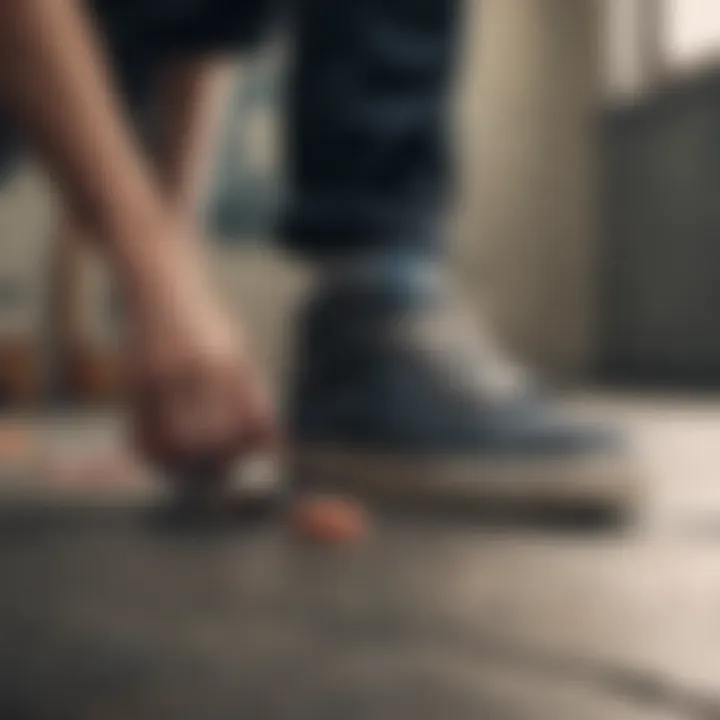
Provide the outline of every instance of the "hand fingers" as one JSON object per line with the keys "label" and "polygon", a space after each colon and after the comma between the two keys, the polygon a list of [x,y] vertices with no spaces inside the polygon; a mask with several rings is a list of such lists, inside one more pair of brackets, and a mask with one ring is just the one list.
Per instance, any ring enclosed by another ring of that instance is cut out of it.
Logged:
{"label": "hand fingers", "polygon": [[235,455],[270,447],[274,439],[274,420],[270,403],[266,398],[260,384],[240,366],[235,363],[186,367],[148,389],[135,402],[139,410],[137,439],[140,449],[154,459],[162,458],[166,462],[185,461],[200,457],[222,461],[230,460]]}

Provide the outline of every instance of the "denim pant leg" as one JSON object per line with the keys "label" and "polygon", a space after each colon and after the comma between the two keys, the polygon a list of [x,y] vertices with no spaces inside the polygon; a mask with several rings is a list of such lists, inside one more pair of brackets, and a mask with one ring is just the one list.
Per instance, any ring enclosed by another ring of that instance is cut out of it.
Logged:
{"label": "denim pant leg", "polygon": [[303,255],[322,256],[380,250],[433,252],[439,249],[444,206],[449,180],[450,97],[461,10],[461,0],[295,0],[296,51],[289,91],[288,126],[289,166],[289,200],[282,226],[287,246]]}

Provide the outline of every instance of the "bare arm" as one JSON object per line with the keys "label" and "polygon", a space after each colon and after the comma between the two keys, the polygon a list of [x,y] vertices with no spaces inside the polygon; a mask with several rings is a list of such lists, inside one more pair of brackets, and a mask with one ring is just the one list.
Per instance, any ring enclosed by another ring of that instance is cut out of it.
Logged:
{"label": "bare arm", "polygon": [[143,160],[108,80],[99,39],[79,0],[1,0],[0,5],[0,105],[14,116],[41,154],[73,212],[82,217],[105,246],[123,287],[128,315],[128,366],[132,377],[135,432],[145,452],[160,463],[172,464],[192,456],[227,458],[239,450],[265,443],[271,434],[271,414],[264,390],[235,336],[231,321],[218,305],[205,274],[199,248]]}
{"label": "bare arm", "polygon": [[48,168],[77,214],[89,219],[97,233],[118,249],[128,250],[134,238],[145,234],[144,229],[165,222],[163,206],[125,122],[108,80],[101,47],[90,20],[77,0],[6,0],[0,3],[0,104],[13,116],[46,161]]}

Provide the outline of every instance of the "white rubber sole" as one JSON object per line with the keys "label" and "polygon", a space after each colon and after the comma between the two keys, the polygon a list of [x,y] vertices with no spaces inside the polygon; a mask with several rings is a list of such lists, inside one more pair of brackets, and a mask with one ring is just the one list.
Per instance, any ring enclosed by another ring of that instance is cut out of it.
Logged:
{"label": "white rubber sole", "polygon": [[629,457],[615,454],[600,454],[578,457],[495,457],[416,455],[399,455],[341,450],[332,447],[302,445],[288,453],[286,475],[294,488],[345,493],[373,501],[458,507],[470,511],[487,509],[573,511],[596,510],[624,515],[636,513],[641,497],[640,472]]}

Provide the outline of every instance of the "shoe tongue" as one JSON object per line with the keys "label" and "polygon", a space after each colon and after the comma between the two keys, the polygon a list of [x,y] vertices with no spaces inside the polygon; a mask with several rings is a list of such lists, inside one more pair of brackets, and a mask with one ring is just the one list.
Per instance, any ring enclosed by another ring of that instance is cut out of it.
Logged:
{"label": "shoe tongue", "polygon": [[497,341],[490,329],[454,308],[446,306],[433,311],[417,313],[402,320],[391,329],[389,336],[396,346],[420,359],[428,366],[432,366],[437,374],[444,376],[449,388],[454,387],[469,399],[493,400],[506,401],[512,398],[526,396],[534,385],[532,377],[526,369],[509,358]]}
{"label": "shoe tongue", "polygon": [[437,362],[440,370],[445,366],[447,374],[461,381],[468,394],[479,393],[486,397],[505,397],[526,392],[531,382],[526,371],[508,359],[490,329],[472,315],[454,293],[443,263],[423,256],[395,254],[383,254],[343,260],[325,271],[325,285],[336,298],[352,298],[350,305],[361,309],[355,320],[374,328],[372,335],[382,328],[381,335],[394,347]]}

